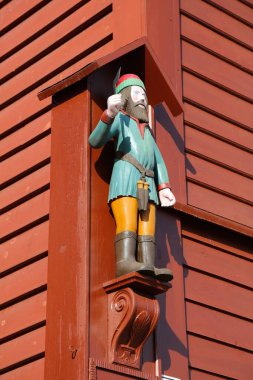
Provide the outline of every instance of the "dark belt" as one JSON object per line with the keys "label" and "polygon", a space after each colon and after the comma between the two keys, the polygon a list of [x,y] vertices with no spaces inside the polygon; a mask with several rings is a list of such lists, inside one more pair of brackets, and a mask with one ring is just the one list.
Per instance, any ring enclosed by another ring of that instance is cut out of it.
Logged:
{"label": "dark belt", "polygon": [[154,171],[147,169],[141,165],[139,161],[133,157],[130,153],[126,153],[119,151],[117,151],[115,157],[118,159],[128,162],[134,166],[141,174],[141,176],[144,180],[146,178],[144,177],[149,177],[154,178]]}

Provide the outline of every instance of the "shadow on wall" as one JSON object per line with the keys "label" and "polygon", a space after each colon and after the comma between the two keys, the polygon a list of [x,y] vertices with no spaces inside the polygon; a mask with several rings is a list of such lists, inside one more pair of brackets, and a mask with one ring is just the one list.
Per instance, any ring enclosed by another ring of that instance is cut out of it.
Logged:
{"label": "shadow on wall", "polygon": [[157,213],[157,231],[156,235],[157,247],[157,256],[156,265],[159,267],[168,267],[173,270],[174,278],[172,281],[172,289],[158,297],[160,308],[160,315],[157,328],[158,346],[158,356],[161,360],[162,372],[171,368],[171,352],[174,351],[187,358],[188,354],[187,346],[181,341],[185,334],[180,326],[180,322],[183,318],[179,317],[177,313],[184,313],[184,307],[181,306],[184,299],[183,288],[184,277],[189,273],[184,268],[186,262],[183,256],[183,251],[181,238],[180,223],[175,215],[170,214],[167,210],[159,209]]}

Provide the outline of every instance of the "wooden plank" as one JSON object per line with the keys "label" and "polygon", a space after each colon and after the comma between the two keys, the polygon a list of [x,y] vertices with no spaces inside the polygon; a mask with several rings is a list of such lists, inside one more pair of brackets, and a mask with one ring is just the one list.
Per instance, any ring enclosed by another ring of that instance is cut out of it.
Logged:
{"label": "wooden plank", "polygon": [[48,234],[49,222],[47,221],[9,240],[2,244],[2,249],[0,255],[0,266],[2,271],[5,271],[35,257],[44,252],[48,251]]}
{"label": "wooden plank", "polygon": [[[35,57],[38,56],[37,60],[41,61],[41,53],[45,54],[48,51],[50,53],[54,44],[58,44],[60,46],[65,43],[68,34],[72,33],[76,28],[80,28],[82,24],[84,24],[111,3],[111,0],[100,0],[100,3],[89,2],[72,14],[50,29],[39,37],[35,39],[28,44],[16,53],[5,60],[2,65],[2,76],[4,77],[10,73],[14,73],[21,66],[25,64],[32,59],[34,64]],[[48,12],[40,22],[48,23]],[[75,41],[68,40],[67,42],[69,48]],[[57,6],[58,10],[62,8],[58,0],[58,5]],[[67,6],[70,7],[70,2]],[[71,1],[71,7],[73,4]]]}
{"label": "wooden plank", "polygon": [[216,135],[228,140],[228,142],[233,141],[247,148],[252,149],[253,145],[253,134],[249,131],[241,128],[224,120],[223,120],[216,116],[192,105],[186,102],[184,104],[184,118],[187,123],[191,123],[202,128],[203,130],[207,129],[206,130]]}
{"label": "wooden plank", "polygon": [[239,1],[223,0],[212,0],[211,2],[220,6],[230,12],[236,16],[241,18],[248,22],[252,23],[252,10],[245,4]]}
{"label": "wooden plank", "polygon": [[195,156],[191,154],[186,154],[186,158],[188,162],[187,169],[187,178],[199,181],[203,183],[226,192],[235,196],[238,197],[238,201],[245,199],[246,200],[253,202],[252,180],[248,178],[241,175],[200,158]]}
{"label": "wooden plank", "polygon": [[9,307],[1,311],[1,337],[3,338],[12,335],[29,327],[42,322],[45,321],[46,315],[46,305],[47,293],[43,292],[36,295],[16,304]]}
{"label": "wooden plank", "polygon": [[204,51],[185,41],[182,41],[182,64],[187,68],[227,88],[249,99],[253,99],[253,77],[247,73],[239,69]]}
{"label": "wooden plank", "polygon": [[222,115],[237,122],[249,127],[252,127],[253,113],[253,108],[251,104],[212,85],[188,73],[184,72],[183,77],[184,88],[183,89],[185,97]]}
{"label": "wooden plank", "polygon": [[252,323],[218,311],[202,306],[190,302],[186,302],[187,328],[188,332],[196,334],[235,346],[239,348],[243,348],[251,351],[252,349],[253,334]]}
{"label": "wooden plank", "polygon": [[219,279],[193,271],[189,269],[185,269],[185,295],[187,299],[207,305],[245,318],[252,319],[253,317],[253,310],[252,306],[253,302],[253,296],[250,290],[240,287]]}
{"label": "wooden plank", "polygon": [[48,1],[42,0],[13,0],[5,6],[2,12],[1,23],[1,28],[3,29],[7,27],[9,25],[13,23],[23,16],[26,13],[30,11],[35,7],[41,3],[45,3]]}
{"label": "wooden plank", "polygon": [[[85,50],[89,48],[108,35],[112,32],[112,15],[108,14],[107,16],[98,21],[88,28],[67,42],[67,49],[64,43],[56,49],[44,57],[27,68],[19,74],[2,85],[1,98],[1,102],[5,102],[26,89],[38,82],[46,82],[47,75],[52,76],[52,72],[57,70],[62,71],[59,69],[63,64],[65,67],[67,62],[81,54]],[[30,74],[32,69],[33,75]]]}
{"label": "wooden plank", "polygon": [[38,261],[14,272],[6,276],[2,280],[2,291],[0,297],[0,303],[5,303],[20,296],[40,287],[46,284],[47,280],[47,268],[48,258],[43,259]]}
{"label": "wooden plank", "polygon": [[24,126],[24,127],[11,134],[5,138],[1,140],[0,145],[1,155],[4,155],[14,149],[22,147],[22,145],[26,144],[32,139],[51,128],[50,112],[47,112]]}
{"label": "wooden plank", "polygon": [[33,222],[41,218],[49,213],[49,190],[43,193],[22,204],[19,206],[7,212],[1,216],[1,232],[3,237],[12,233]]}
{"label": "wooden plank", "polygon": [[198,269],[237,283],[249,287],[253,288],[253,263],[238,257],[229,254],[212,247],[204,245],[203,243],[198,242],[185,238],[183,239],[184,255],[188,266]]}
{"label": "wooden plank", "polygon": [[206,380],[217,380],[228,379],[220,376],[213,375],[209,373],[204,372],[194,369],[190,369],[190,375],[191,380],[203,380],[203,377]]}
{"label": "wooden plank", "polygon": [[49,184],[50,178],[50,164],[45,166],[11,185],[4,189],[1,193],[1,204],[3,208],[15,202],[24,197],[28,197],[32,193],[37,190],[42,188]]}
{"label": "wooden plank", "polygon": [[229,253],[239,256],[243,257],[253,262],[253,248],[249,242],[245,241],[244,236],[243,239],[244,244],[242,244],[242,241],[238,239],[238,235],[234,235],[231,239],[231,233],[229,230],[224,238],[224,233],[217,235],[216,230],[212,230],[206,228],[202,226],[202,228],[198,227],[197,229],[192,225],[186,224],[184,223],[182,227],[182,232],[183,236],[190,237],[188,238],[194,239],[214,247],[221,250],[224,250]]}
{"label": "wooden plank", "polygon": [[45,348],[45,326],[35,330],[3,344],[1,347],[1,368],[3,369],[26,359],[44,352]]}
{"label": "wooden plank", "polygon": [[55,0],[46,4],[46,5],[28,18],[22,23],[13,28],[2,37],[2,43],[1,52],[3,56],[10,51],[28,39],[39,33],[43,33],[44,26],[51,23],[60,16],[68,11],[77,4],[82,2],[82,0],[73,0],[70,2],[63,2],[60,0]]}
{"label": "wooden plank", "polygon": [[50,150],[51,136],[47,136],[23,150],[19,152],[3,162],[0,177],[0,182],[4,183],[10,180],[20,174],[50,157]]}
{"label": "wooden plank", "polygon": [[11,371],[6,373],[2,375],[1,379],[4,380],[44,380],[44,364],[45,360],[44,359],[40,359]]}
{"label": "wooden plank", "polygon": [[186,135],[186,148],[192,151],[200,154],[207,158],[213,159],[216,162],[227,165],[232,168],[236,169],[244,173],[248,174],[253,175],[253,155],[219,139],[204,133],[203,132],[187,126],[185,131]]}
{"label": "wooden plank", "polygon": [[37,97],[38,89],[35,90],[24,96],[20,99],[11,104],[9,107],[4,108],[1,112],[0,118],[1,122],[0,127],[0,131],[1,133],[5,132],[18,125],[25,122],[26,124],[31,121],[26,120],[38,113],[43,112],[43,108],[44,109],[48,110],[49,106],[51,109],[51,99],[49,98],[42,101],[44,102],[40,102]]}
{"label": "wooden plank", "polygon": [[189,354],[190,366],[200,369],[208,371],[212,373],[230,377],[234,379],[250,380],[253,372],[253,367],[252,354],[235,348],[228,347],[218,343],[199,338],[194,336],[188,335],[189,349]]}
{"label": "wooden plank", "polygon": [[182,14],[181,19],[181,30],[182,36],[195,42],[203,46],[221,56],[225,57],[239,66],[248,70],[253,71],[252,53],[247,49],[228,39],[203,26],[197,22],[192,20]]}
{"label": "wooden plank", "polygon": [[193,183],[187,182],[188,198],[188,204],[193,206],[207,211],[214,214],[219,215],[223,217],[252,228],[253,226],[252,210],[252,206],[247,205],[218,193],[209,189],[203,187]]}
{"label": "wooden plank", "polygon": [[199,0],[181,0],[181,10],[188,12],[204,22],[212,26],[223,33],[236,39],[237,40],[242,42],[249,46],[253,47],[253,40],[252,31],[250,27],[242,23],[236,19],[230,16],[216,8],[211,6],[203,1],[199,2]]}
{"label": "wooden plank", "polygon": [[[80,94],[80,86],[76,90],[72,88],[71,97],[64,102],[60,102],[53,110],[52,121],[52,155],[51,178],[50,207],[50,221],[48,279],[48,290],[47,325],[45,377],[55,379],[60,378],[84,380],[88,378],[88,349],[89,341],[88,337],[89,303],[89,251],[90,236],[89,229],[90,207],[90,182],[89,178],[90,172],[90,152],[88,146],[88,138],[90,126],[90,101],[89,92],[84,88]],[[69,348],[71,346],[78,351],[74,361]],[[64,317],[59,324],[59,315]],[[62,167],[64,167],[64,175],[62,175]]]}
{"label": "wooden plank", "polygon": [[20,99],[1,111],[0,119],[1,118],[0,128],[0,132],[6,131],[21,123],[23,123],[28,119],[38,112],[41,112],[42,109],[48,108],[51,104],[51,99],[48,97],[39,102],[37,95],[41,90],[50,86],[79,70],[89,63],[113,51],[114,47],[114,44],[112,40],[104,40],[100,47],[97,46],[96,50],[92,53],[79,60],[75,64],[71,63],[69,67],[53,77],[48,82],[44,83],[39,87],[33,91],[24,96]]}

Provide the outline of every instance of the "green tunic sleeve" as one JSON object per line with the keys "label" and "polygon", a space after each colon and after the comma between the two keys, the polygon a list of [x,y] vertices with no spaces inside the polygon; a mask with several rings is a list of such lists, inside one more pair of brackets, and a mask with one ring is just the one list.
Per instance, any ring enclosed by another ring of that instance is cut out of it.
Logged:
{"label": "green tunic sleeve", "polygon": [[154,140],[154,144],[155,162],[155,166],[154,170],[155,174],[155,180],[156,184],[158,187],[162,185],[168,185],[167,187],[169,187],[169,180],[168,173],[163,159],[159,149],[157,145]]}
{"label": "green tunic sleeve", "polygon": [[92,147],[96,148],[100,148],[113,138],[118,132],[118,124],[119,126],[118,114],[111,125],[107,124],[101,120],[98,123],[96,127],[91,134],[89,138],[89,142]]}

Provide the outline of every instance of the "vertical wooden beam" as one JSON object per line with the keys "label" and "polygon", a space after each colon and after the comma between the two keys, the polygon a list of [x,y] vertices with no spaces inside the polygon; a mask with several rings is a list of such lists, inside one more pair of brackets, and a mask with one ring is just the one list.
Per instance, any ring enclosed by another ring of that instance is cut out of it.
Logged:
{"label": "vertical wooden beam", "polygon": [[88,327],[89,271],[89,229],[90,167],[89,150],[87,140],[89,132],[90,116],[90,98],[85,84],[79,84],[55,96],[55,105],[52,111],[52,153],[51,176],[50,211],[49,260],[48,269],[48,293],[46,343],[45,380],[52,380],[65,379],[72,380],[86,380],[88,376]]}

